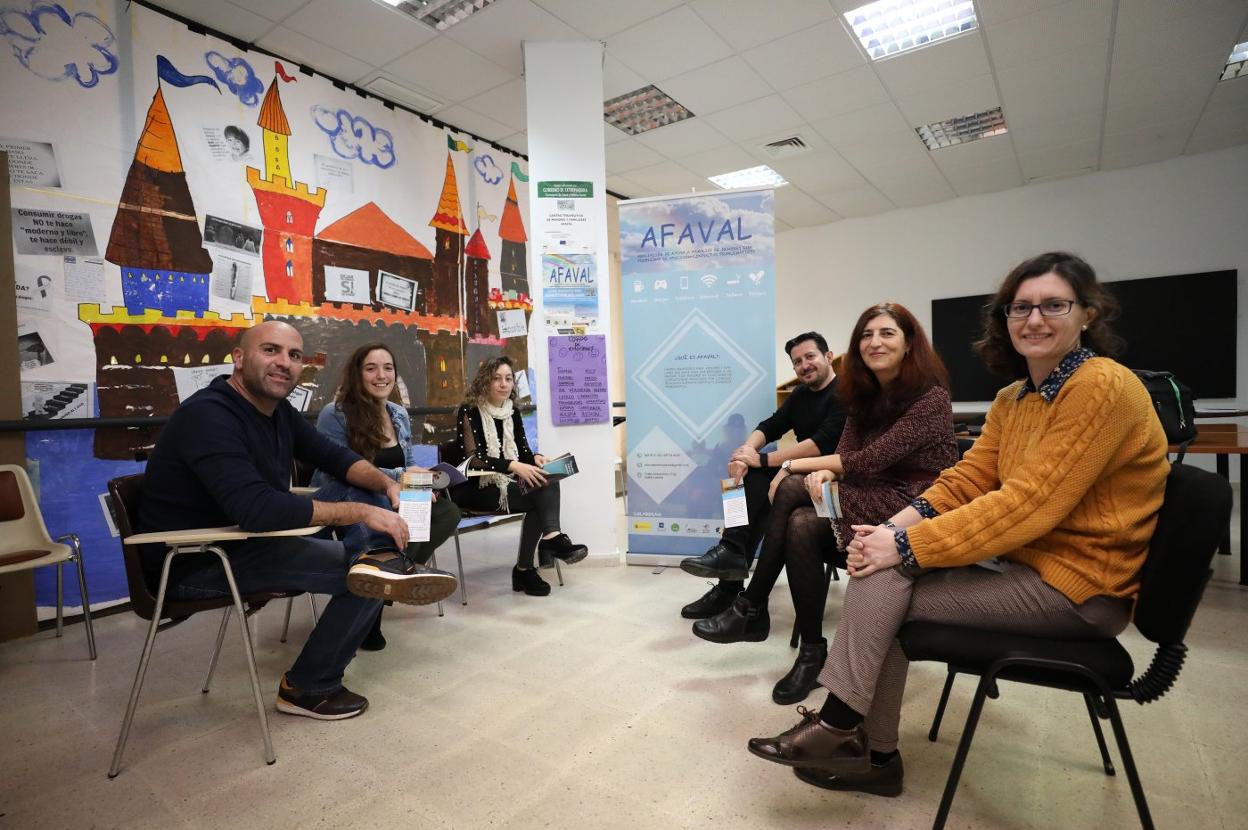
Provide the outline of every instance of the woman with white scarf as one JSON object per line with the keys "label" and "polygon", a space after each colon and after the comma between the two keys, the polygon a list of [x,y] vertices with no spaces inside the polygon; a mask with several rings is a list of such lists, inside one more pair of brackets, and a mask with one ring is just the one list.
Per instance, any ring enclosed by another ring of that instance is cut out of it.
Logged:
{"label": "woman with white scarf", "polygon": [[539,550],[571,565],[586,557],[587,547],[573,543],[560,529],[560,494],[558,481],[548,482],[542,468],[546,457],[533,454],[528,444],[519,411],[514,405],[516,394],[512,360],[504,355],[482,363],[469,389],[466,402],[459,407],[456,418],[458,444],[463,458],[469,459],[468,469],[484,472],[451,489],[451,497],[463,510],[479,513],[524,513],[517,563],[512,572],[512,590],[534,596],[544,596],[550,594],[550,585],[541,578],[534,565],[534,553]]}

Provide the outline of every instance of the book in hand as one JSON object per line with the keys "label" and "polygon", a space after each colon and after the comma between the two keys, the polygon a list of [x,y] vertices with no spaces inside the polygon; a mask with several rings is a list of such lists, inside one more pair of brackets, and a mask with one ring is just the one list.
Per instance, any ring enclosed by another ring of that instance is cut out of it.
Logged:
{"label": "book in hand", "polygon": [[[576,474],[579,470],[574,456],[569,452],[552,459],[547,459],[541,468],[544,472],[547,484],[564,479]],[[518,483],[522,491],[527,493],[536,488],[529,487],[525,482],[519,481]]]}
{"label": "book in hand", "polygon": [[442,489],[464,483],[468,479],[464,471],[457,467],[444,462],[440,462],[431,468],[431,472],[434,473],[433,489]]}
{"label": "book in hand", "polygon": [[839,501],[839,487],[837,482],[831,481],[822,483],[822,499],[814,504],[817,516],[832,520],[841,518],[842,514]]}

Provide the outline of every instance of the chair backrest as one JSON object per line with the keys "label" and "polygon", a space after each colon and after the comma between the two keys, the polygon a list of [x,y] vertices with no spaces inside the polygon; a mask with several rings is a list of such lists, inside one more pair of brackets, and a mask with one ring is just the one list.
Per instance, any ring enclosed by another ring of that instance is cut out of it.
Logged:
{"label": "chair backrest", "polygon": [[136,533],[144,474],[139,473],[113,479],[108,482],[108,489],[112,498],[117,528],[122,540],[122,549],[128,586],[132,608],[140,618],[150,620],[155,608],[155,599],[144,569],[141,546],[125,544],[124,539]]}
{"label": "chair backrest", "polygon": [[1211,573],[1209,564],[1228,525],[1232,503],[1232,491],[1228,482],[1216,474],[1183,464],[1174,464],[1167,478],[1165,495],[1142,574],[1140,591],[1135,611],[1135,625],[1149,640],[1162,644],[1177,644],[1183,641]]}
{"label": "chair backrest", "polygon": [[971,437],[958,436],[956,439],[958,455],[960,460],[974,445],[976,438]]}
{"label": "chair backrest", "polygon": [[16,550],[46,548],[52,541],[41,514],[32,486],[25,469],[19,465],[0,465],[0,538],[5,548]]}
{"label": "chair backrest", "polygon": [[463,454],[456,439],[452,439],[438,444],[438,461],[447,463],[453,466],[457,466],[463,462]]}

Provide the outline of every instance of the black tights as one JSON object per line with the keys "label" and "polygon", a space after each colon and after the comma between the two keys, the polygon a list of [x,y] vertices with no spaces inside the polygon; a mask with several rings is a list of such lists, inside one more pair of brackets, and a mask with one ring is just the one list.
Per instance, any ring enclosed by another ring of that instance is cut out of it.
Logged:
{"label": "black tights", "polygon": [[844,567],[844,553],[836,549],[835,537],[828,519],[817,516],[804,485],[804,475],[790,475],[779,484],[771,509],[759,559],[744,595],[753,605],[764,606],[781,572],[787,568],[788,581],[802,642],[812,644],[823,640],[822,625],[826,602],[825,557],[831,557],[840,567]]}
{"label": "black tights", "polygon": [[[545,486],[525,493],[514,481],[508,485],[508,496],[509,508],[512,513],[524,513],[516,565],[521,568],[532,568],[534,563],[534,555],[542,534],[560,531],[560,498],[559,481],[554,481]],[[481,514],[498,513],[500,492],[497,486],[479,487],[475,478],[451,489],[452,499],[465,511]]]}

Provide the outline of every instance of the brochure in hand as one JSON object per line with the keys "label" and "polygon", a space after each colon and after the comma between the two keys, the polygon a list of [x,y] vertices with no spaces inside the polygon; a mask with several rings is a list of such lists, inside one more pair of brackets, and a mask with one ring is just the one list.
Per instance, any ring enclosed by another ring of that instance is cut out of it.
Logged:
{"label": "brochure in hand", "polygon": [[838,483],[833,481],[822,483],[822,500],[815,503],[816,515],[830,520],[842,518],[842,514],[839,501],[839,490]]}

